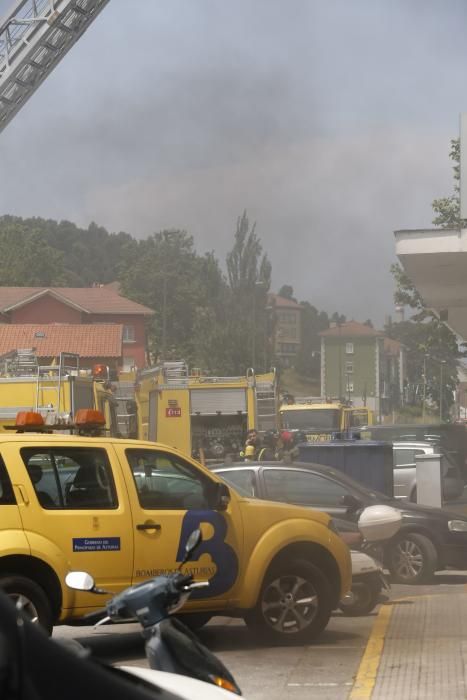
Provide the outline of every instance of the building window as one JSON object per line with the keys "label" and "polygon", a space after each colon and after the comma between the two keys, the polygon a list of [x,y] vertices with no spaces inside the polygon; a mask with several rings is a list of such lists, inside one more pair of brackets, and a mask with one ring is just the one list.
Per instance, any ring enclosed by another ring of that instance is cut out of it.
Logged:
{"label": "building window", "polygon": [[353,354],[354,352],[354,344],[350,342],[349,342],[347,343],[346,344],[346,354]]}
{"label": "building window", "polygon": [[278,320],[281,324],[288,325],[296,325],[297,323],[297,316],[295,312],[289,313],[291,312],[278,312],[277,316]]}
{"label": "building window", "polygon": [[346,361],[345,366],[345,371],[348,375],[349,374],[353,373],[353,361]]}
{"label": "building window", "polygon": [[124,325],[123,328],[123,342],[135,342],[135,330],[134,326],[128,325]]}
{"label": "building window", "polygon": [[282,343],[279,345],[279,349],[280,353],[287,354],[295,354],[297,353],[298,345],[293,343]]}

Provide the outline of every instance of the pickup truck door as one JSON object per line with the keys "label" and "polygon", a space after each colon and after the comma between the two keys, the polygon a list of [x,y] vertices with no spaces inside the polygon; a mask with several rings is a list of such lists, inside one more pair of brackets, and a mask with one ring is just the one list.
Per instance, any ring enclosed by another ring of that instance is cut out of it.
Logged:
{"label": "pickup truck door", "polygon": [[[8,467],[17,498],[21,521],[33,555],[46,560],[62,576],[64,570],[84,570],[90,572],[100,586],[114,590],[130,585],[133,560],[133,541],[128,499],[124,482],[119,471],[119,465],[111,449],[78,442],[60,444],[55,440],[49,444],[41,440],[39,444],[26,439],[24,443],[6,443],[2,445],[2,455]],[[103,603],[94,596],[92,602],[97,606]]]}
{"label": "pickup truck door", "polygon": [[210,495],[216,487],[216,481],[193,463],[168,450],[136,447],[130,443],[119,442],[114,444],[122,469],[128,478],[128,490],[133,517],[133,530],[135,553],[133,583],[137,583],[154,576],[177,569],[183,557],[186,540],[193,530],[201,526],[203,541],[184,570],[191,571],[197,580],[210,580],[210,587],[196,592],[191,598],[210,598],[210,607],[215,598],[222,602],[231,597],[231,590],[238,579],[241,563],[242,524],[234,498],[225,511],[220,512],[212,509]]}

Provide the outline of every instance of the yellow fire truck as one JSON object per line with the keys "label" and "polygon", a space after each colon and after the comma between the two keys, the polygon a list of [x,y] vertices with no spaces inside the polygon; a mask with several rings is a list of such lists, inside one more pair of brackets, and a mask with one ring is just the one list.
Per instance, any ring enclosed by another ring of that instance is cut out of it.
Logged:
{"label": "yellow fire truck", "polygon": [[33,350],[19,350],[3,358],[0,363],[0,432],[15,424],[17,414],[22,411],[35,411],[41,414],[47,424],[54,425],[63,424],[65,430],[67,424],[71,422],[79,409],[95,408],[102,412],[106,419],[106,433],[114,438],[119,435],[117,412],[117,402],[109,382],[97,380],[90,371],[79,369],[79,355],[63,353],[59,356],[58,361],[50,365],[39,365]]}
{"label": "yellow fire truck", "polygon": [[160,367],[142,371],[138,379],[135,395],[137,407],[139,439],[157,441],[177,448],[188,455],[203,459],[219,459],[228,454],[237,454],[243,447],[247,430],[254,428],[261,432],[277,429],[277,384],[275,371],[257,376],[251,369],[245,376],[231,377],[220,377],[208,376],[196,371],[189,372],[185,362],[164,362]]}
{"label": "yellow fire truck", "polygon": [[373,412],[365,407],[356,407],[348,406],[340,402],[318,397],[295,398],[293,403],[283,403],[279,409],[281,426],[287,430],[304,432],[308,442],[327,441],[344,432],[348,432],[355,428],[371,425],[374,421]]}

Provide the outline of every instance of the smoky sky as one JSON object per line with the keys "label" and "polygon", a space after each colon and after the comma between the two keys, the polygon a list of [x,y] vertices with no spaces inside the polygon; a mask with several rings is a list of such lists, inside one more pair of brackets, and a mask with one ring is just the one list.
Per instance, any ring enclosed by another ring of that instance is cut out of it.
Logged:
{"label": "smoky sky", "polygon": [[[237,217],[246,208],[273,266],[273,287],[291,283],[298,298],[329,312],[335,310],[362,321],[370,317],[379,325],[393,310],[393,281],[388,269],[395,260],[394,229],[431,226],[431,200],[452,193],[452,165],[448,157],[451,138],[458,136],[458,119],[467,102],[467,7],[463,1],[339,0],[111,0],[108,6],[8,127],[0,135],[0,213],[71,220],[85,227],[93,220],[112,231],[127,231],[139,239],[164,228],[183,228],[193,235],[198,253],[213,249],[221,261],[231,246]],[[0,0],[0,14],[9,9],[11,1]]]}

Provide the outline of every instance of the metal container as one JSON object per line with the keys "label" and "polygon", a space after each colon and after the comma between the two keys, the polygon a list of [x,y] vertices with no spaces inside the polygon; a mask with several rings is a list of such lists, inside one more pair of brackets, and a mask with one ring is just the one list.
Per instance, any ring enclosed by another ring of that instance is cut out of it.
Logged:
{"label": "metal container", "polygon": [[338,469],[369,489],[377,490],[393,498],[393,452],[391,443],[366,440],[337,440],[335,441],[309,444],[305,443],[299,445],[299,459],[303,462],[310,462],[325,465]]}

